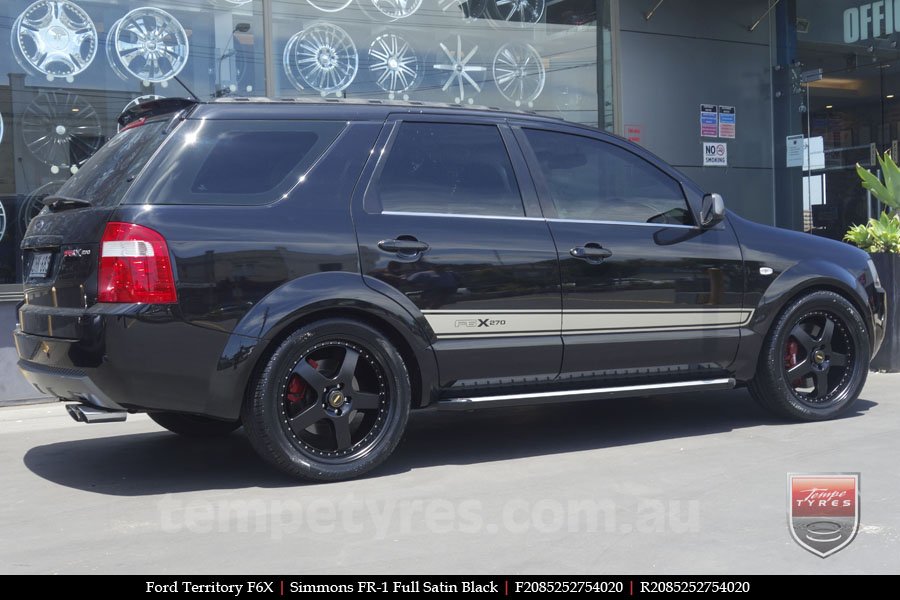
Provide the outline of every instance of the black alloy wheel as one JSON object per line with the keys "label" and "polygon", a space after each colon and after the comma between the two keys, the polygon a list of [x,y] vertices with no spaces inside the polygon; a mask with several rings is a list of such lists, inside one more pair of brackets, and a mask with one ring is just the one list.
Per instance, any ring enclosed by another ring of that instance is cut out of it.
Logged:
{"label": "black alloy wheel", "polygon": [[779,315],[764,342],[756,375],[749,385],[750,392],[759,403],[779,415],[802,420],[823,420],[833,418],[847,411],[857,399],[866,381],[869,363],[870,346],[866,325],[855,306],[841,295],[830,291],[815,291],[795,299]]}
{"label": "black alloy wheel", "polygon": [[307,479],[329,481],[355,477],[374,468],[389,456],[401,439],[408,418],[411,396],[408,372],[399,352],[380,332],[366,324],[348,319],[328,319],[313,323],[294,332],[279,345],[259,377],[252,395],[245,403],[242,419],[252,444],[262,456],[287,473]]}

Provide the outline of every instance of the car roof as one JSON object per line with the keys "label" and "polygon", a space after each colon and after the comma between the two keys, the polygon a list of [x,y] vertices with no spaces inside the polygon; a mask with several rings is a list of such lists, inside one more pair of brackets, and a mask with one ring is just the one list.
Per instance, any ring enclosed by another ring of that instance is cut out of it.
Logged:
{"label": "car roof", "polygon": [[435,102],[351,98],[295,98],[237,97],[232,96],[199,103],[191,117],[220,118],[283,118],[310,117],[319,115],[351,120],[379,118],[398,113],[421,114],[438,114],[479,117],[489,116],[493,118],[541,121],[551,123],[587,127],[530,111],[500,109],[495,107]]}

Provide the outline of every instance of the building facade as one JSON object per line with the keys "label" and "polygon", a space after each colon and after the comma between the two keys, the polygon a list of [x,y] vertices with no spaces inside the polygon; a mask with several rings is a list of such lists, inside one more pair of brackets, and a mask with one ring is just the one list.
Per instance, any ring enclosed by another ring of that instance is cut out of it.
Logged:
{"label": "building facade", "polygon": [[54,192],[117,130],[116,118],[126,107],[145,98],[194,95],[202,99],[225,95],[371,98],[445,102],[526,110],[596,126],[630,138],[660,155],[709,190],[721,193],[732,210],[758,221],[833,236],[878,208],[856,186],[852,166],[858,161],[870,165],[873,152],[892,147],[900,135],[900,108],[893,110],[895,72],[900,74],[900,0],[864,3],[836,0],[288,0],[8,0],[0,4],[0,237],[0,399],[26,398],[34,394],[16,374],[11,335],[22,278],[18,246],[28,221],[42,209],[41,199]]}

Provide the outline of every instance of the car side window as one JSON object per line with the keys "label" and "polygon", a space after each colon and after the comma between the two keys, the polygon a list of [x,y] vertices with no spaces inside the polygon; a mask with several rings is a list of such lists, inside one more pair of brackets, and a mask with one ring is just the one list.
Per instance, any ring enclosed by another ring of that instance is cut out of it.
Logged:
{"label": "car side window", "polygon": [[693,224],[693,218],[680,184],[653,164],[621,147],[595,139],[576,135],[533,129],[524,129],[528,141],[537,159],[547,184],[559,218],[570,220],[590,220],[689,225]]}
{"label": "car side window", "polygon": [[492,125],[445,123],[426,123],[406,122],[401,124],[374,189],[381,211],[520,217],[525,215],[523,205],[511,162],[498,128]]}

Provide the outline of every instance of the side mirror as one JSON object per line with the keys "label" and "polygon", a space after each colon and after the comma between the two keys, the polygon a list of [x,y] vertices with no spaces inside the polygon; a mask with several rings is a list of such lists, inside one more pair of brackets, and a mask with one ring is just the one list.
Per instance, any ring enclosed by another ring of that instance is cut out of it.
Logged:
{"label": "side mirror", "polygon": [[700,226],[705,229],[713,227],[722,221],[725,215],[725,208],[724,201],[720,194],[716,193],[705,194],[702,200],[700,216]]}

